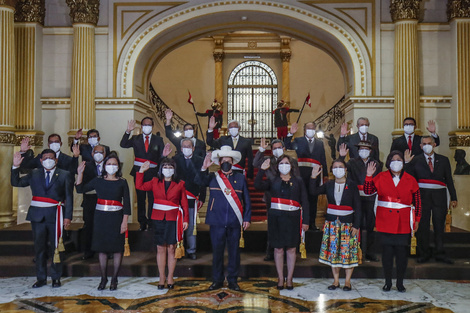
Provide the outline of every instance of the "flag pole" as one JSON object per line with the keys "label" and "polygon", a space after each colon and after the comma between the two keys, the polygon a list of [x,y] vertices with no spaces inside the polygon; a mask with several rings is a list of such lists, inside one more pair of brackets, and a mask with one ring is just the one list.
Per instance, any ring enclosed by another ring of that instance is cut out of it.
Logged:
{"label": "flag pole", "polygon": [[191,95],[190,93],[188,89],[188,91],[189,96],[188,103],[190,103],[192,105],[196,118],[199,129],[200,129],[202,139],[205,143],[205,140],[202,128],[198,118],[197,112],[195,108],[194,101],[193,103]]}
{"label": "flag pole", "polygon": [[307,102],[310,98],[310,93],[308,93],[308,95],[304,102],[302,107],[299,113],[299,115],[296,122],[297,124],[299,121],[305,106]]}

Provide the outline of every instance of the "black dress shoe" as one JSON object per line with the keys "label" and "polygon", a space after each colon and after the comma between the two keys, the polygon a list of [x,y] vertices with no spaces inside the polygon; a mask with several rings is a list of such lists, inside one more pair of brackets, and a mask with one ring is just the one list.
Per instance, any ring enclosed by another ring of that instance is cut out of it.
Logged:
{"label": "black dress shoe", "polygon": [[99,285],[97,289],[101,291],[105,289],[106,287],[106,285],[108,281],[108,279],[104,279],[102,278]]}
{"label": "black dress shoe", "polygon": [[420,257],[417,259],[417,263],[424,263],[428,262],[430,258],[428,257]]}
{"label": "black dress shoe", "polygon": [[223,282],[214,282],[210,285],[209,290],[214,290],[219,289],[223,287]]}
{"label": "black dress shoe", "polygon": [[140,224],[139,232],[140,231],[146,231],[147,229],[147,225],[145,224]]}
{"label": "black dress shoe", "polygon": [[39,280],[35,282],[32,286],[32,288],[39,288],[47,284],[47,281],[45,280]]}
{"label": "black dress shoe", "polygon": [[92,253],[91,253],[87,252],[89,253],[84,253],[84,254],[81,259],[84,260],[85,260],[93,258],[94,254]]}
{"label": "black dress shoe", "polygon": [[402,293],[406,292],[406,288],[402,285],[398,285],[396,286],[398,291]]}
{"label": "black dress shoe", "polygon": [[52,288],[56,288],[61,287],[61,284],[60,279],[56,279],[58,280],[52,280]]}
{"label": "black dress shoe", "polygon": [[335,289],[340,288],[340,284],[336,285],[333,284],[327,287],[328,290],[337,290]]}
{"label": "black dress shoe", "polygon": [[188,253],[188,256],[187,257],[192,260],[196,260],[197,258],[196,254],[194,253]]}
{"label": "black dress shoe", "polygon": [[167,288],[170,290],[174,289],[174,284],[167,284]]}
{"label": "black dress shoe", "polygon": [[370,254],[366,254],[365,259],[372,262],[377,262],[380,260],[374,255]]}
{"label": "black dress shoe", "polygon": [[239,286],[237,283],[238,282],[229,282],[228,284],[228,288],[235,291],[240,291],[240,287]]}
{"label": "black dress shoe", "polygon": [[266,255],[263,260],[266,261],[273,261],[274,260],[274,256],[272,255]]}
{"label": "black dress shoe", "polygon": [[449,258],[445,257],[437,257],[439,258],[435,258],[437,262],[439,262],[448,264],[452,265],[450,264],[454,264],[454,261]]}
{"label": "black dress shoe", "polygon": [[294,288],[294,286],[292,285],[286,285],[286,289],[289,290],[293,290]]}
{"label": "black dress shoe", "polygon": [[110,286],[110,290],[113,291],[117,289],[118,282],[117,277],[115,280],[114,277],[111,281]]}
{"label": "black dress shoe", "polygon": [[158,288],[158,290],[163,290],[165,287],[165,285],[160,285],[159,283]]}
{"label": "black dress shoe", "polygon": [[343,288],[343,291],[351,291],[352,289],[352,287],[350,286],[346,286],[346,284]]}
{"label": "black dress shoe", "polygon": [[276,286],[277,290],[283,290],[284,289],[284,285],[278,285]]}
{"label": "black dress shoe", "polygon": [[385,284],[382,289],[383,291],[387,292],[391,290],[391,284]]}

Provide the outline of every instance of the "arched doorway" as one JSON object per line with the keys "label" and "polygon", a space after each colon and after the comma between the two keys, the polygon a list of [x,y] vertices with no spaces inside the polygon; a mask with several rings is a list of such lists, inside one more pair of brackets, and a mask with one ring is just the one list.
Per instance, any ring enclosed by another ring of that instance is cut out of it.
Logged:
{"label": "arched doorway", "polygon": [[228,82],[228,91],[227,95],[228,115],[229,120],[238,120],[242,127],[240,135],[245,137],[254,139],[261,138],[273,138],[274,134],[273,119],[272,109],[277,100],[278,94],[277,78],[273,70],[267,64],[257,61],[247,61],[240,64],[231,72]]}

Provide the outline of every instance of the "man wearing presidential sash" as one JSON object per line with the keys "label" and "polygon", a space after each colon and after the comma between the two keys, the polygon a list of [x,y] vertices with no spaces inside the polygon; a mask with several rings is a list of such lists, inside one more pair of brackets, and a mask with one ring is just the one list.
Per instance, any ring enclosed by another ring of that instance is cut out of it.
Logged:
{"label": "man wearing presidential sash", "polygon": [[[240,265],[240,256],[239,243],[241,236],[241,229],[245,230],[250,226],[251,216],[251,204],[246,180],[243,174],[238,172],[232,171],[232,166],[240,161],[241,157],[241,153],[232,149],[230,146],[222,146],[220,150],[216,150],[211,153],[207,154],[199,174],[196,178],[196,183],[209,187],[210,193],[206,217],[206,224],[210,225],[210,234],[213,252],[213,263],[212,267],[213,277],[213,282],[209,289],[212,290],[222,288],[225,279],[224,274],[224,255],[225,245],[227,244],[228,255],[227,278],[229,288],[236,291],[240,290],[237,281]],[[220,166],[220,170],[214,173],[209,174],[206,170],[214,163]]]}

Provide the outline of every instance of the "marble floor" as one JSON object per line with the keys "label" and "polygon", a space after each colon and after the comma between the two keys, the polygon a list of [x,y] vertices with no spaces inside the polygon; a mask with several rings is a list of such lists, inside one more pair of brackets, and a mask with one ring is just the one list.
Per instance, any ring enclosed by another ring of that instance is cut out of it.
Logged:
{"label": "marble floor", "polygon": [[51,289],[49,279],[48,286],[32,290],[31,286],[35,281],[35,277],[16,277],[14,278],[0,278],[0,312],[175,312],[179,311],[192,312],[233,312],[249,311],[256,312],[429,312],[470,312],[470,281],[420,280],[405,280],[406,293],[400,293],[393,289],[389,292],[382,292],[383,279],[352,279],[353,290],[349,292],[340,290],[328,291],[326,287],[333,282],[328,279],[308,279],[300,278],[294,279],[295,287],[292,291],[285,290],[279,291],[275,288],[276,280],[271,278],[260,278],[240,281],[242,292],[234,292],[226,288],[210,292],[206,289],[211,283],[203,279],[185,278],[177,278],[175,290],[157,290],[156,278],[120,277],[117,291],[101,291],[95,290],[99,282],[99,277],[62,278],[62,288]]}

